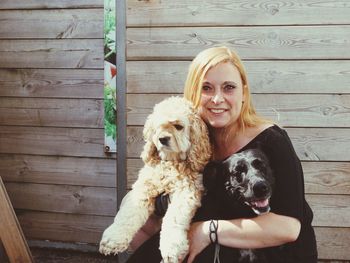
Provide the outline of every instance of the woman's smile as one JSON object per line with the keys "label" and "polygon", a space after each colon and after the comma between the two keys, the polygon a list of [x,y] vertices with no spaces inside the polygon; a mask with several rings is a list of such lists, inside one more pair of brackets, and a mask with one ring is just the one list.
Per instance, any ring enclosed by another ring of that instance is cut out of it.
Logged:
{"label": "woman's smile", "polygon": [[208,110],[214,114],[219,115],[222,113],[226,112],[228,110],[226,109],[221,109],[211,108]]}

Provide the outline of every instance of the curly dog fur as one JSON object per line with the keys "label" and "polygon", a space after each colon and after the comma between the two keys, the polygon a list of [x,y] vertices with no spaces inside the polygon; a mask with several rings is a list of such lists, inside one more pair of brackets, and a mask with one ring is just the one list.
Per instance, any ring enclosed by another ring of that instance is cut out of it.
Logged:
{"label": "curly dog fur", "polygon": [[147,119],[144,128],[143,135],[146,142],[141,157],[144,162],[144,167],[140,170],[138,178],[131,190],[123,200],[121,207],[115,218],[114,223],[105,230],[100,245],[100,252],[104,254],[115,254],[126,250],[135,234],[144,224],[148,218],[154,211],[155,198],[162,193],[169,193],[170,203],[162,223],[160,237],[160,251],[165,263],[176,263],[187,254],[189,245],[187,235],[191,220],[200,204],[203,190],[201,173],[211,156],[211,148],[208,135],[207,127],[189,101],[179,97],[171,97],[161,102],[154,107],[153,112]]}

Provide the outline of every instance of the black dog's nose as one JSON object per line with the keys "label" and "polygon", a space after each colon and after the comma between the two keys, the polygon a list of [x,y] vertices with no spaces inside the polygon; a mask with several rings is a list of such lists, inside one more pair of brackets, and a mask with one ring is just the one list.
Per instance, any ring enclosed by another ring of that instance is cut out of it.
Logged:
{"label": "black dog's nose", "polygon": [[267,183],[263,181],[260,181],[254,184],[253,189],[255,197],[259,198],[260,197],[265,197],[269,190],[269,187]]}
{"label": "black dog's nose", "polygon": [[160,138],[159,139],[160,143],[163,145],[167,146],[170,139],[170,137],[168,136]]}

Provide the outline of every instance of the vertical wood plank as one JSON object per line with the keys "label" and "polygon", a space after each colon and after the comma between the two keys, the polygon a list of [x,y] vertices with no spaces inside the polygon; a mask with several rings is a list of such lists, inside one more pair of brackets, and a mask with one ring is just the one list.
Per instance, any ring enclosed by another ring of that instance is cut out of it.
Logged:
{"label": "vertical wood plank", "polygon": [[122,199],[126,193],[126,186],[127,182],[126,175],[126,146],[127,148],[126,139],[127,138],[126,131],[126,85],[126,14],[125,16],[126,8],[126,0],[116,1],[117,22],[116,30],[117,48],[117,118],[117,164],[117,209],[119,209]]}
{"label": "vertical wood plank", "polygon": [[0,236],[10,261],[12,263],[16,262],[17,263],[29,263],[33,262],[32,256],[16,216],[7,193],[4,185],[0,175],[0,220]]}
{"label": "vertical wood plank", "polygon": [[[127,138],[126,129],[127,125],[126,120],[126,0],[116,1],[116,15],[117,19],[116,23],[117,55],[117,122],[117,209],[119,209],[122,200],[126,193],[127,183],[126,166]],[[118,262],[122,263],[126,262],[128,258],[128,254],[124,252],[118,255]]]}

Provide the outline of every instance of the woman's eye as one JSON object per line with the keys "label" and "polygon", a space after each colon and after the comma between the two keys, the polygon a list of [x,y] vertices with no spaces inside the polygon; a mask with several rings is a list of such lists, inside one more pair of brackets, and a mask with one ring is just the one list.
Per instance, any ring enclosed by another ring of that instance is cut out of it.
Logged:
{"label": "woman's eye", "polygon": [[174,126],[176,129],[177,130],[179,131],[183,129],[184,127],[182,125],[176,124]]}
{"label": "woman's eye", "polygon": [[202,89],[203,91],[207,91],[206,92],[211,90],[211,87],[209,86],[203,86]]}
{"label": "woman's eye", "polygon": [[225,91],[231,91],[236,88],[235,86],[231,85],[227,85],[224,87]]}

